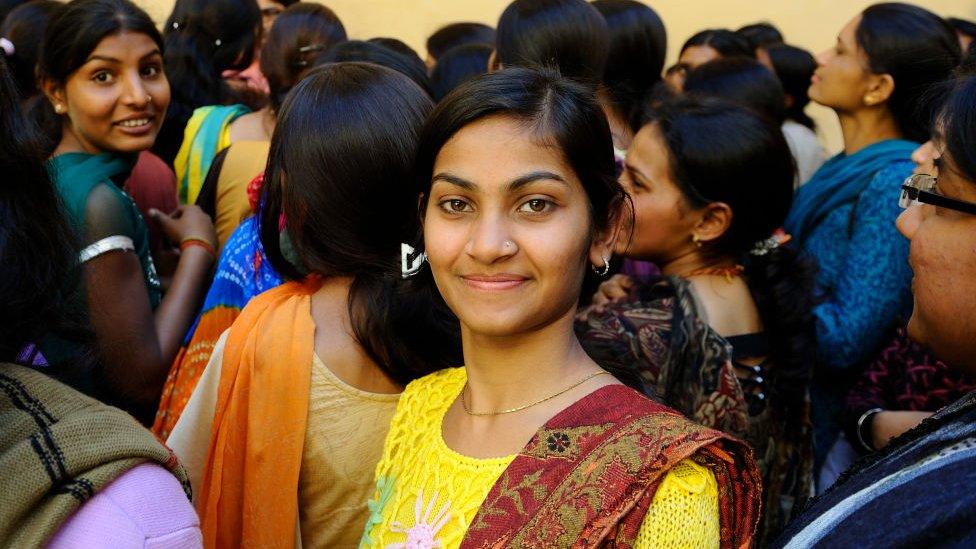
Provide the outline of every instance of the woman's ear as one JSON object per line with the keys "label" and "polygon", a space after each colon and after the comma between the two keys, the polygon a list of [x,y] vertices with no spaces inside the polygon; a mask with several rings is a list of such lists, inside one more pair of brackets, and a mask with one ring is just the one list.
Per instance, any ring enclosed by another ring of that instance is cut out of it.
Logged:
{"label": "woman's ear", "polygon": [[727,232],[731,225],[733,216],[732,210],[726,203],[720,202],[712,202],[705,206],[701,211],[701,218],[693,230],[693,234],[698,241],[704,244],[718,240]]}
{"label": "woman's ear", "polygon": [[867,88],[862,100],[865,106],[874,106],[879,105],[888,101],[895,89],[895,83],[893,77],[888,74],[874,74],[869,76],[869,80]]}
{"label": "woman's ear", "polygon": [[632,212],[628,201],[622,199],[612,213],[605,229],[595,232],[590,245],[589,254],[590,264],[601,270],[607,262],[612,258],[617,242],[621,235],[622,230],[624,226],[624,216]]}
{"label": "woman's ear", "polygon": [[63,85],[50,78],[43,78],[41,81],[41,89],[47,99],[58,114],[64,114],[67,110],[67,103],[66,94]]}

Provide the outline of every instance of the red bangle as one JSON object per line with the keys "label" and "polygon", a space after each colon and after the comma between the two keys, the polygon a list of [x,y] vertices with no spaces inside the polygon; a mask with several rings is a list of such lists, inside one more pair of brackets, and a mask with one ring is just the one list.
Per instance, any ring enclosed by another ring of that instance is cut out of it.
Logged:
{"label": "red bangle", "polygon": [[206,250],[212,259],[216,259],[216,252],[214,246],[209,242],[201,238],[193,237],[188,237],[180,241],[180,250],[184,251],[189,247],[194,246],[198,246]]}

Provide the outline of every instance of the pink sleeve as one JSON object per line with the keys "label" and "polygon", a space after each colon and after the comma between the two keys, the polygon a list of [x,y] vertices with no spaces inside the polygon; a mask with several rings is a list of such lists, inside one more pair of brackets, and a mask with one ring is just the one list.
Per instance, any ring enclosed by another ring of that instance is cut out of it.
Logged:
{"label": "pink sleeve", "polygon": [[202,538],[197,515],[176,478],[164,468],[154,463],[146,463],[138,466],[122,475],[98,493],[67,520],[51,540],[49,547],[59,549],[88,547],[143,548],[202,548]]}

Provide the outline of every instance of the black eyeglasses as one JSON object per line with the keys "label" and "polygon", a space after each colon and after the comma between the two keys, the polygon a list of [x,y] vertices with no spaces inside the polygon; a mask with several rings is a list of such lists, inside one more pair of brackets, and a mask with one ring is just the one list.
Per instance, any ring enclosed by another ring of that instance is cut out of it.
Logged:
{"label": "black eyeglasses", "polygon": [[937,184],[937,178],[926,174],[914,174],[906,179],[902,185],[899,205],[904,209],[924,203],[969,214],[976,215],[976,204],[946,197],[935,192]]}

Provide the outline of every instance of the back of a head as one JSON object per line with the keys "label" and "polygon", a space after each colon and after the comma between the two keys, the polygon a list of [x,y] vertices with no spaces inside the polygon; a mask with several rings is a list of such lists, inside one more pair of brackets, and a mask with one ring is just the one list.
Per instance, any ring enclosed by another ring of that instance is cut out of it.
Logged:
{"label": "back of a head", "polygon": [[442,53],[430,76],[434,100],[439,101],[451,91],[465,81],[473,77],[487,72],[490,55],[493,50],[492,45],[473,43],[459,46]]}
{"label": "back of a head", "polygon": [[[417,307],[395,290],[394,285],[399,278],[400,245],[418,230],[416,216],[417,194],[412,183],[418,134],[433,104],[427,94],[404,74],[375,64],[351,62],[328,64],[314,69],[294,87],[283,104],[272,139],[263,194],[266,202],[260,213],[262,243],[273,266],[287,277],[300,280],[307,272],[326,277],[343,276],[352,277],[348,308],[354,335],[365,352],[393,379],[402,384],[439,367],[450,344],[445,338],[443,346],[417,345],[442,336],[424,320],[430,317],[432,306]],[[281,252],[279,223],[282,213],[286,221],[286,231],[301,264],[297,266],[285,259]]]}
{"label": "back of a head", "polygon": [[661,81],[667,46],[667,36],[664,23],[655,11],[645,4],[636,0],[596,0],[591,4],[605,17],[610,33],[610,46],[603,78],[603,82],[624,116],[631,118],[638,113],[653,87]]}
{"label": "back of a head", "polygon": [[686,41],[681,48],[681,52],[692,46],[708,46],[715,50],[723,57],[742,57],[755,58],[755,51],[746,39],[732,31],[727,29],[706,29],[695,34]]}
{"label": "back of a head", "polygon": [[429,55],[435,60],[439,60],[444,53],[456,47],[469,44],[483,44],[494,45],[496,37],[495,30],[491,27],[485,24],[470,22],[459,22],[446,25],[430,35],[426,42],[426,48]]}
{"label": "back of a head", "polygon": [[261,52],[261,69],[268,82],[271,91],[270,98],[272,109],[278,111],[285,96],[291,88],[310,67],[316,56],[336,44],[346,40],[346,32],[342,23],[333,11],[321,4],[301,2],[294,4],[278,15],[265,40]]}
{"label": "back of a head", "polygon": [[865,52],[871,73],[890,75],[894,81],[894,89],[887,102],[887,106],[904,138],[922,143],[929,139],[930,121],[934,118],[935,102],[927,101],[927,96],[935,86],[949,77],[959,62],[961,55],[958,41],[952,27],[940,17],[918,6],[900,3],[883,3],[870,6],[864,10],[855,36],[859,48]]}
{"label": "back of a head", "polygon": [[317,57],[313,64],[318,65],[326,63],[351,62],[363,62],[376,64],[402,73],[411,79],[427,93],[431,94],[430,81],[423,63],[419,58],[408,56],[375,42],[356,40],[350,40],[337,44]]}
{"label": "back of a head", "polygon": [[400,39],[392,37],[381,36],[368,39],[367,42],[374,43],[382,46],[395,52],[410,58],[422,62],[422,60],[417,52],[411,47]]}
{"label": "back of a head", "polygon": [[31,0],[11,10],[0,26],[0,36],[10,41],[15,47],[14,54],[6,59],[16,81],[21,99],[27,99],[39,93],[36,81],[35,69],[38,59],[40,49],[48,23],[61,4],[54,0]]}
{"label": "back of a head", "polygon": [[390,270],[398,265],[399,245],[413,215],[417,196],[411,192],[412,165],[419,130],[433,103],[418,85],[397,71],[369,63],[347,62],[318,66],[293,88],[282,106],[272,140],[266,181],[270,199],[262,227],[271,238],[263,240],[272,262],[279,271],[296,279],[302,275],[280,257],[277,209],[286,215],[289,233],[307,271],[327,275],[354,275],[373,270]]}
{"label": "back of a head", "polygon": [[606,21],[594,7],[583,0],[514,0],[503,12],[497,25],[496,44],[496,61],[503,66],[541,67],[546,66],[556,67],[563,76],[576,79],[593,86],[598,85],[602,80],[609,49],[609,33]]}
{"label": "back of a head", "polygon": [[165,51],[164,57],[167,76],[171,83],[173,96],[170,109],[174,117],[189,116],[189,111],[205,105],[222,104],[229,99],[229,90],[222,80],[222,72],[226,70],[242,70],[251,64],[262,26],[261,13],[255,0],[177,0],[164,28]]}
{"label": "back of a head", "polygon": [[748,41],[753,50],[760,48],[765,48],[784,43],[784,38],[781,32],[773,25],[767,22],[760,22],[743,26],[734,32]]}
{"label": "back of a head", "polygon": [[2,23],[6,16],[8,14],[14,9],[19,6],[27,2],[29,0],[0,0],[0,23]]}
{"label": "back of a head", "polygon": [[683,89],[687,94],[721,98],[750,108],[778,126],[784,121],[786,108],[785,94],[780,82],[771,71],[755,60],[739,57],[717,59],[706,63],[689,72]]}
{"label": "back of a head", "polygon": [[785,93],[789,98],[786,117],[812,129],[816,126],[813,121],[805,112],[805,108],[809,103],[808,91],[812,76],[817,67],[817,62],[811,53],[801,48],[785,44],[768,47],[767,52],[775,72],[781,83]]}
{"label": "back of a head", "polygon": [[64,293],[77,256],[74,237],[59,207],[60,201],[44,165],[45,158],[40,145],[36,129],[20,108],[14,81],[2,52],[0,52],[0,170],[4,174],[0,181],[0,274],[0,357],[0,362],[15,362],[26,344],[40,342],[43,336],[62,326]]}
{"label": "back of a head", "polygon": [[976,22],[969,20],[953,17],[951,17],[946,20],[954,29],[957,33],[976,39]]}

